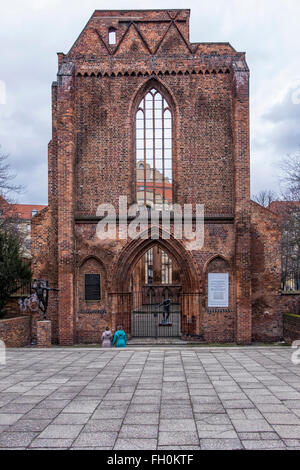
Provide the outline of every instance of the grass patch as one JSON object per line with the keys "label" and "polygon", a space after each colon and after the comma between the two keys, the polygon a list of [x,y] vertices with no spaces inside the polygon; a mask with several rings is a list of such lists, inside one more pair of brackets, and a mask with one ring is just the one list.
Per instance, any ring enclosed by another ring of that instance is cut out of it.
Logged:
{"label": "grass patch", "polygon": [[294,318],[300,319],[300,315],[299,314],[285,313],[284,312],[283,316],[292,317],[296,317]]}

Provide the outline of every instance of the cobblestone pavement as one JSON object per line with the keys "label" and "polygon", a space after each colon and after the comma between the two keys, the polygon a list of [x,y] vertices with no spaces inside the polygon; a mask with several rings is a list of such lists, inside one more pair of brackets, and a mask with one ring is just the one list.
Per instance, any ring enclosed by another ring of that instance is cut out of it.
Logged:
{"label": "cobblestone pavement", "polygon": [[54,348],[46,350],[28,349],[8,350],[6,366],[0,366],[0,448],[35,449],[39,448],[106,449],[269,449],[300,449],[300,365],[292,365],[290,348],[276,347],[219,348],[175,347],[153,347],[103,350],[87,348]]}

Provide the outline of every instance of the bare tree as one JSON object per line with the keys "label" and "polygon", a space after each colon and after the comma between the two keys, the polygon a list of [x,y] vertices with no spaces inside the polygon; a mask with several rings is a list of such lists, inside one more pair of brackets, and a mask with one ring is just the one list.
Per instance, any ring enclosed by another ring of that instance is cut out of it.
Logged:
{"label": "bare tree", "polygon": [[280,181],[282,187],[282,191],[284,200],[296,201],[300,202],[300,150],[293,155],[287,155],[282,161],[279,166],[282,171],[282,175]]}
{"label": "bare tree", "polygon": [[287,155],[283,160],[280,165],[282,172],[280,180],[282,188],[282,195],[285,202],[284,207],[284,215],[282,218],[282,286],[284,290],[295,291],[300,291],[300,151],[293,155]]}
{"label": "bare tree", "polygon": [[12,170],[8,160],[9,156],[1,152],[1,145],[0,148],[0,230],[8,232],[13,234],[22,242],[25,235],[19,230],[18,217],[14,210],[13,204],[15,195],[23,191],[23,186],[13,183],[16,175]]}
{"label": "bare tree", "polygon": [[274,191],[270,190],[262,190],[257,194],[253,196],[253,200],[259,204],[265,207],[268,207],[271,203],[272,202],[278,199],[278,197],[276,193]]}
{"label": "bare tree", "polygon": [[16,212],[13,202],[13,196],[22,191],[23,187],[14,183],[15,176],[8,161],[8,155],[2,154],[0,148],[0,318],[5,315],[4,308],[10,296],[15,293],[22,287],[27,286],[31,279],[31,273],[30,266],[23,258],[26,236],[24,231],[21,227],[19,216]]}
{"label": "bare tree", "polygon": [[286,216],[283,221],[282,232],[282,284],[283,290],[294,291],[300,291],[300,210],[299,209],[292,211],[288,211]]}
{"label": "bare tree", "polygon": [[22,256],[20,244],[17,238],[11,233],[0,231],[0,260],[4,262],[0,262],[0,318],[4,316],[6,312],[3,310],[11,295],[17,292],[20,288],[28,285],[31,280],[32,275],[31,274],[30,265],[22,260]]}
{"label": "bare tree", "polygon": [[23,190],[23,186],[15,184],[13,181],[15,179],[16,175],[12,170],[10,165],[7,160],[8,160],[8,154],[1,153],[1,145],[0,148],[0,195],[7,200],[10,198],[13,193],[18,193]]}

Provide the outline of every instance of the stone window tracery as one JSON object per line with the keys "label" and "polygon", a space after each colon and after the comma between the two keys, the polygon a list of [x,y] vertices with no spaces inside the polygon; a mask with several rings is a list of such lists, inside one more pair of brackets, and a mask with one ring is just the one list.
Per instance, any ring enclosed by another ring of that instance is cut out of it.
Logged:
{"label": "stone window tracery", "polygon": [[139,105],[136,114],[136,182],[137,204],[142,205],[149,206],[159,210],[166,209],[172,202],[172,116],[170,108],[165,98],[154,87],[144,96]]}

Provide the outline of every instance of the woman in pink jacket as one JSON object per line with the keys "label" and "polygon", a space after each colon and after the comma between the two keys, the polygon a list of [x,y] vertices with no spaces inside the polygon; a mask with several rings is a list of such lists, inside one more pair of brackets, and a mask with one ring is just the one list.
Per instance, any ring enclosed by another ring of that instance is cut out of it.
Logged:
{"label": "woman in pink jacket", "polygon": [[108,326],[107,326],[105,330],[102,335],[102,347],[104,348],[108,348],[112,347],[112,339],[113,335]]}

